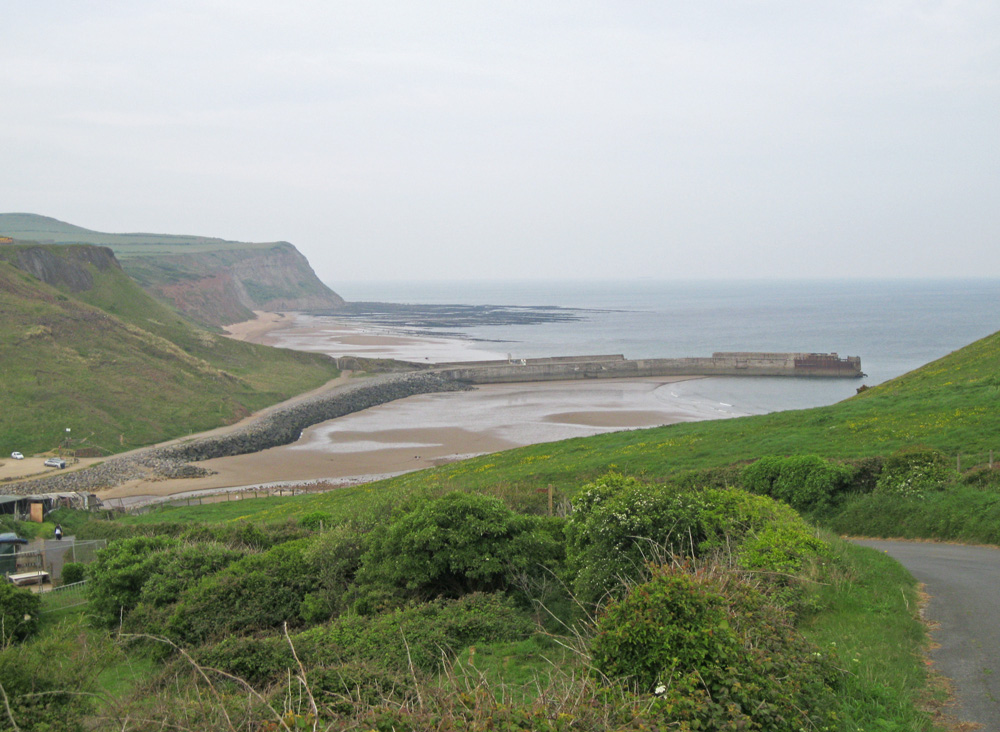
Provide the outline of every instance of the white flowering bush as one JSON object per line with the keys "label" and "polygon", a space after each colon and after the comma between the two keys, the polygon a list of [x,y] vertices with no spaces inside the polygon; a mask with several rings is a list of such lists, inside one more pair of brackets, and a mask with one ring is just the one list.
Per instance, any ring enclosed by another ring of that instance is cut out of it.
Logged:
{"label": "white flowering bush", "polygon": [[886,459],[876,485],[876,492],[906,498],[921,500],[930,492],[942,490],[954,476],[951,460],[941,452],[927,448],[911,448],[898,451]]}

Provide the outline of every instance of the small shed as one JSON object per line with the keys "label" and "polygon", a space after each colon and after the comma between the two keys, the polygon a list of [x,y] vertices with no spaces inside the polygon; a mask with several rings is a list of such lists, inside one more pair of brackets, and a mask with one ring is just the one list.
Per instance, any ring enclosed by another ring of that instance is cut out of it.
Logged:
{"label": "small shed", "polygon": [[0,533],[0,575],[5,575],[16,572],[16,554],[18,546],[28,544],[27,540],[19,537],[13,533]]}

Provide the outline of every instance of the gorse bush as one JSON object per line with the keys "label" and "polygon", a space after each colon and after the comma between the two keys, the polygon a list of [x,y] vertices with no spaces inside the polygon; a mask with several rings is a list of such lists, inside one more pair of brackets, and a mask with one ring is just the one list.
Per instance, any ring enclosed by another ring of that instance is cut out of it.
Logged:
{"label": "gorse bush", "polygon": [[837,675],[832,663],[797,634],[786,610],[774,605],[746,577],[718,567],[708,572],[691,572],[683,568],[660,567],[649,581],[632,587],[623,599],[611,602],[598,618],[590,647],[593,664],[600,674],[640,693],[652,693],[658,698],[649,709],[649,718],[680,729],[797,732],[802,729],[833,729]]}
{"label": "gorse bush", "polygon": [[[99,625],[110,627],[124,622],[128,625],[128,616],[142,605],[142,617],[149,618],[149,608],[162,608],[176,601],[184,590],[243,556],[245,553],[214,543],[191,543],[170,537],[141,537],[115,540],[98,553],[96,561],[89,566],[88,596],[90,600],[89,610]],[[144,623],[132,624],[130,628],[146,631],[163,631],[158,627],[147,627]]]}

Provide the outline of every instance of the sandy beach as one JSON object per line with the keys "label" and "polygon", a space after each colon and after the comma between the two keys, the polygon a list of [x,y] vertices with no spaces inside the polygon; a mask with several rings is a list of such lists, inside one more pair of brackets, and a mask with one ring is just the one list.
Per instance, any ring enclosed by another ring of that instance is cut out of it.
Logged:
{"label": "sandy beach", "polygon": [[[252,454],[208,460],[198,464],[216,473],[205,478],[133,482],[102,492],[100,498],[137,500],[202,491],[222,491],[239,487],[317,483],[336,484],[362,482],[519,446],[607,432],[734,415],[679,399],[670,386],[681,378],[632,379],[489,385],[470,391],[420,395],[386,404],[308,428],[297,442]],[[396,333],[298,313],[258,313],[257,319],[228,327],[228,335],[239,340],[327,353],[335,357],[353,355],[439,362],[504,358],[501,354],[485,350],[473,342]],[[323,389],[336,388],[343,380],[326,385]]]}

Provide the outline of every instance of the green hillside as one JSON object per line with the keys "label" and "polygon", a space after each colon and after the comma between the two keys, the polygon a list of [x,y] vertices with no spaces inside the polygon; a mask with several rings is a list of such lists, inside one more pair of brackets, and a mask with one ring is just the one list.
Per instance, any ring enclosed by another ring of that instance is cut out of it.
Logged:
{"label": "green hillside", "polygon": [[97,265],[87,260],[101,261],[90,247],[33,247],[46,253],[46,263],[61,262],[64,270],[90,280],[90,288],[80,291],[77,279],[51,286],[13,265],[21,248],[10,246],[0,247],[0,398],[0,450],[38,453],[60,445],[70,427],[74,447],[95,446],[107,452],[116,452],[229,423],[263,407],[324,383],[337,373],[332,361],[321,356],[237,342],[199,329],[173,311],[152,299],[116,266]]}
{"label": "green hillside", "polygon": [[1000,454],[1000,333],[996,333],[916,370],[831,406],[733,419],[678,424],[658,428],[621,432],[526,447],[396,478],[394,485],[472,485],[479,489],[504,485],[544,486],[550,483],[565,489],[612,468],[636,475],[663,476],[685,470],[718,467],[752,460],[764,455],[814,454],[830,458],[846,459],[889,454],[906,446],[925,445],[952,455],[986,456],[991,449]]}

